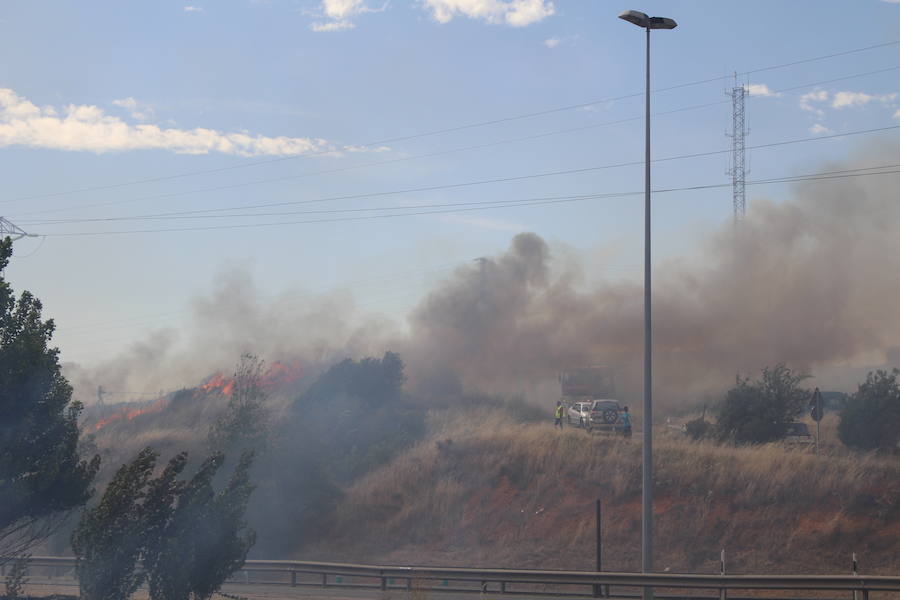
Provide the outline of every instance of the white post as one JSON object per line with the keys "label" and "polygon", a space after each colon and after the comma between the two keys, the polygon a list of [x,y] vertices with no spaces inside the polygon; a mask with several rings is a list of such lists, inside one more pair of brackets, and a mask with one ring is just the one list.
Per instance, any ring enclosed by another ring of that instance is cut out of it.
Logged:
{"label": "white post", "polygon": [[[724,576],[726,572],[725,559],[726,554],[725,549],[722,549],[720,553],[720,575]],[[723,587],[724,588],[720,588],[720,600],[727,600],[727,589]]]}

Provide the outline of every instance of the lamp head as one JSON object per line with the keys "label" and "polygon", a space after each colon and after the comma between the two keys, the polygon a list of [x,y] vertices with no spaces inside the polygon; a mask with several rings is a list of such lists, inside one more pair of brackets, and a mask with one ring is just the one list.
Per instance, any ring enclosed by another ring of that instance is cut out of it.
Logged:
{"label": "lamp head", "polygon": [[645,13],[633,10],[630,10],[620,13],[619,18],[645,29],[673,29],[678,25],[673,19],[662,17],[650,17]]}
{"label": "lamp head", "polygon": [[674,29],[677,25],[676,21],[672,19],[663,17],[650,17],[648,27],[651,29]]}
{"label": "lamp head", "polygon": [[629,22],[639,27],[646,28],[648,25],[650,18],[646,13],[634,10],[629,10],[622,12],[619,16],[619,18]]}

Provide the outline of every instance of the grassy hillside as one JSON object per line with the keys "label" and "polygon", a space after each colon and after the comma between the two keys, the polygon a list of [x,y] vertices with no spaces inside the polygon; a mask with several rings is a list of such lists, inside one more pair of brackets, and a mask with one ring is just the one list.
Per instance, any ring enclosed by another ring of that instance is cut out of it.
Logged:
{"label": "grassy hillside", "polygon": [[[298,558],[404,563],[593,569],[594,543],[593,502],[598,497],[604,501],[604,567],[608,570],[640,570],[640,441],[593,436],[579,430],[556,431],[548,424],[514,424],[503,411],[471,409],[433,413],[429,437],[351,485],[337,506],[328,529],[318,540],[310,540],[295,553]],[[728,550],[729,572],[778,572],[841,573],[849,571],[850,552],[858,552],[864,573],[900,573],[900,460],[864,455],[815,456],[808,451],[773,445],[740,448],[688,442],[676,432],[660,431],[656,445],[656,567],[673,571],[717,572],[720,548]]]}

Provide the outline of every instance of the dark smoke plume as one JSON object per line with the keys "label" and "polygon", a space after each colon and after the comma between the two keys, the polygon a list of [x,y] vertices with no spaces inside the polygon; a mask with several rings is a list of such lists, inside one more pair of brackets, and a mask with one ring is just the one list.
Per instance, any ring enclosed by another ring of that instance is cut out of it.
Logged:
{"label": "dark smoke plume", "polygon": [[[896,305],[900,284],[900,204],[896,193],[897,175],[874,175],[794,184],[792,200],[780,204],[754,199],[752,210],[736,235],[730,223],[702,243],[704,259],[689,263],[670,261],[654,265],[654,354],[656,395],[662,402],[689,398],[730,385],[737,373],[747,374],[781,362],[818,377],[824,385],[849,386],[856,382],[840,377],[842,365],[857,363],[882,365],[900,341],[900,325]],[[552,249],[536,234],[519,234],[505,254],[459,270],[450,281],[428,295],[411,315],[411,373],[444,381],[453,374],[466,386],[512,390],[532,389],[566,366],[595,363],[615,366],[623,397],[637,398],[642,364],[642,286],[633,284],[609,284],[585,291],[570,268],[555,271]],[[900,148],[895,142],[867,151],[850,164],[828,166],[827,171],[899,162]]]}
{"label": "dark smoke plume", "polygon": [[[462,267],[426,296],[409,316],[409,333],[384,321],[359,321],[347,296],[312,298],[288,294],[270,304],[258,300],[249,277],[240,273],[223,276],[210,298],[196,301],[194,326],[183,337],[180,351],[166,335],[150,340],[114,362],[76,375],[76,387],[90,395],[101,377],[109,386],[141,381],[164,389],[185,384],[233,364],[241,352],[253,352],[271,360],[299,359],[319,366],[346,356],[380,355],[386,350],[399,351],[408,364],[412,390],[434,394],[461,389],[522,394],[542,401],[556,398],[555,374],[562,368],[594,363],[615,367],[621,397],[632,401],[639,396],[642,342],[642,289],[639,281],[585,287],[578,267],[534,233],[515,235],[507,252]],[[879,175],[796,183],[790,201],[775,203],[753,197],[749,214],[736,236],[730,222],[703,241],[700,260],[657,262],[654,273],[654,354],[656,397],[662,403],[699,398],[702,393],[722,391],[738,373],[747,374],[780,362],[815,375],[821,385],[852,386],[848,365],[881,365],[900,343],[900,324],[896,307],[900,283],[900,206],[896,192],[897,175]],[[870,148],[848,163],[827,165],[822,171],[898,163],[900,147],[895,141]]]}

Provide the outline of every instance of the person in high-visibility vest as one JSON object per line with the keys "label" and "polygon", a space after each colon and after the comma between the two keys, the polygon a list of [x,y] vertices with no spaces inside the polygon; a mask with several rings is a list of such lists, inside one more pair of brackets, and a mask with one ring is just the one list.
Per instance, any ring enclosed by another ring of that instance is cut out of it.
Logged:
{"label": "person in high-visibility vest", "polygon": [[564,411],[564,407],[561,401],[557,401],[557,404],[555,412],[555,420],[554,425],[562,429],[562,422]]}

